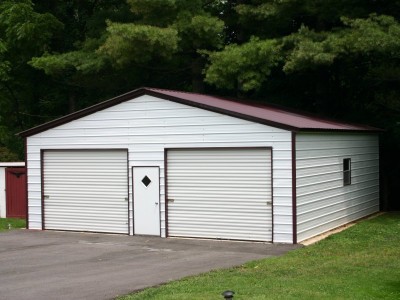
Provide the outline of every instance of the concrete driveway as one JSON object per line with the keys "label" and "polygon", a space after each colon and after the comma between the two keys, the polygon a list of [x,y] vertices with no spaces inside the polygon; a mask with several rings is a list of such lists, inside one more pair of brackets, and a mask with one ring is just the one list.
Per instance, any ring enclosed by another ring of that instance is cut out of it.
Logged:
{"label": "concrete driveway", "polygon": [[154,237],[146,237],[47,231],[14,230],[0,234],[0,299],[110,299],[130,292],[214,269],[225,268],[241,264],[247,261],[282,254],[299,246],[292,245],[276,245],[261,243],[251,243],[185,239],[165,239]]}

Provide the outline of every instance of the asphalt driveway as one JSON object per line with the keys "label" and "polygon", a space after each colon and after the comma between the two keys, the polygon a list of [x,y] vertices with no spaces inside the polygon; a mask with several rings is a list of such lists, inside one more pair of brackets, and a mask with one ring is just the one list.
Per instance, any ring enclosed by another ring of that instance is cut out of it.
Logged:
{"label": "asphalt driveway", "polygon": [[146,237],[47,231],[14,230],[0,234],[0,299],[111,299],[130,292],[184,277],[216,269],[239,265],[247,261],[282,254],[298,246],[292,245],[275,245],[263,243],[251,243],[185,239],[165,239],[154,237]]}

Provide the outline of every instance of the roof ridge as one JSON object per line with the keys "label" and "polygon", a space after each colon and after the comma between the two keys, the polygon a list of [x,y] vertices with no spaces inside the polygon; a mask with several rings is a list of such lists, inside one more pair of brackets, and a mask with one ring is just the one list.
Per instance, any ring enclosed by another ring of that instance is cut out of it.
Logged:
{"label": "roof ridge", "polygon": [[218,98],[216,99],[229,101],[236,102],[245,104],[247,103],[242,103],[244,102],[239,100],[241,99],[232,98],[223,96],[207,94],[195,92],[183,91],[167,89],[156,88],[152,88],[146,87],[145,90],[156,91],[162,91],[178,93],[182,94],[197,95],[207,97]]}
{"label": "roof ridge", "polygon": [[378,129],[370,126],[353,122],[346,121],[338,119],[331,117],[320,116],[316,113],[309,112],[289,107],[285,107],[278,104],[271,103],[267,103],[255,102],[258,100],[252,100],[244,101],[237,98],[214,95],[199,93],[158,88],[147,87],[143,89],[148,89],[154,91],[161,91],[192,95],[198,95],[236,103],[238,103],[242,105],[273,110],[282,113],[288,114],[299,117],[306,118],[310,120],[316,120],[334,125],[340,124],[350,126],[354,126],[371,128],[372,131]]}

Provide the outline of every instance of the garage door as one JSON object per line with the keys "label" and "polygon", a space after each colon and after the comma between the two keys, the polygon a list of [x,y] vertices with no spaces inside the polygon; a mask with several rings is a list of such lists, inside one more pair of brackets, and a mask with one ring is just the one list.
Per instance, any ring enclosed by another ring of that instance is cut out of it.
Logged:
{"label": "garage door", "polygon": [[213,238],[247,240],[272,241],[271,161],[271,150],[264,148],[241,148],[239,149],[210,149],[188,150],[168,150],[167,156],[168,214],[168,236]]}
{"label": "garage door", "polygon": [[119,150],[85,151],[50,151],[43,152],[43,178],[44,190],[43,194],[44,214],[44,229],[50,229],[118,233],[128,233],[128,198],[127,152]]}

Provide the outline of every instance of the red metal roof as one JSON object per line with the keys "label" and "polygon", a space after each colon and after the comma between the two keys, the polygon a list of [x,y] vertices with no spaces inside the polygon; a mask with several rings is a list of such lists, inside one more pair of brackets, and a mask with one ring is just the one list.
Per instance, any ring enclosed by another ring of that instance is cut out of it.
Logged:
{"label": "red metal roof", "polygon": [[227,99],[215,96],[211,96],[200,94],[175,91],[151,88],[149,90],[165,95],[199,104],[205,105],[240,114],[242,114],[265,121],[283,125],[299,130],[311,129],[314,130],[341,130],[364,131],[375,131],[379,129],[363,125],[357,125],[334,121],[330,121],[326,119],[308,115],[291,112],[287,110],[266,105],[254,105]]}
{"label": "red metal roof", "polygon": [[21,136],[26,137],[66,123],[101,110],[138,97],[144,95],[149,95],[220,113],[248,120],[259,123],[293,131],[331,131],[364,132],[377,132],[382,130],[376,128],[364,125],[358,125],[341,122],[333,121],[323,118],[295,112],[269,105],[256,105],[228,99],[222,97],[193,93],[153,88],[141,88],[130,92],[60,118],[27,130],[20,133]]}

